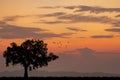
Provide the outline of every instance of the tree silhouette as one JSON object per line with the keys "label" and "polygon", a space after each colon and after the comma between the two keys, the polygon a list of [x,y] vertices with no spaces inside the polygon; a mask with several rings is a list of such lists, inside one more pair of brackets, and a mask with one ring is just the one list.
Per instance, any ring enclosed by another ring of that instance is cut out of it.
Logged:
{"label": "tree silhouette", "polygon": [[9,66],[9,63],[12,63],[12,65],[21,64],[24,68],[24,77],[27,78],[28,78],[28,68],[31,72],[32,69],[40,68],[39,67],[47,66],[48,64],[48,62],[52,61],[58,58],[58,56],[53,54],[53,53],[46,54],[49,52],[47,52],[48,48],[47,49],[47,44],[45,43],[41,40],[27,40],[20,45],[20,46],[15,43],[14,42],[10,44],[12,46],[8,47],[7,46],[7,50],[3,52],[5,53],[3,55],[6,60],[6,66]]}

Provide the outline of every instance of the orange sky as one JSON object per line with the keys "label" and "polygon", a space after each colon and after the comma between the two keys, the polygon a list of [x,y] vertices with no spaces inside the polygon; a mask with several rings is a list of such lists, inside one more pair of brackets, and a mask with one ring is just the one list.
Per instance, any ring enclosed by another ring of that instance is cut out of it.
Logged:
{"label": "orange sky", "polygon": [[110,1],[104,0],[105,1],[99,0],[59,0],[29,0],[0,0],[0,12],[1,10],[0,17],[0,52],[4,51],[9,44],[10,43],[14,41],[15,42],[20,43],[26,39],[29,38],[41,39],[45,40],[48,44],[49,51],[55,52],[58,53],[65,51],[74,50],[81,48],[87,47],[97,51],[108,52],[120,52],[120,4],[119,6],[120,0],[108,0]]}

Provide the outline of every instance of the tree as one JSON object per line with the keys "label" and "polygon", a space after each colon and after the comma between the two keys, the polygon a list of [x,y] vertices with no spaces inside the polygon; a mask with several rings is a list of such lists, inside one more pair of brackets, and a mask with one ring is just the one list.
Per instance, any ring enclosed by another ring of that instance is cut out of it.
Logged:
{"label": "tree", "polygon": [[10,63],[12,63],[12,65],[21,64],[24,68],[24,77],[27,78],[28,78],[28,68],[31,72],[32,69],[40,68],[39,67],[47,66],[48,64],[48,62],[55,60],[59,57],[58,56],[53,54],[53,53],[46,54],[49,52],[47,52],[48,48],[47,49],[47,44],[45,43],[41,40],[27,40],[20,45],[18,45],[14,42],[10,44],[11,46],[6,48],[8,49],[4,51],[3,55],[6,60],[6,66],[9,66]]}

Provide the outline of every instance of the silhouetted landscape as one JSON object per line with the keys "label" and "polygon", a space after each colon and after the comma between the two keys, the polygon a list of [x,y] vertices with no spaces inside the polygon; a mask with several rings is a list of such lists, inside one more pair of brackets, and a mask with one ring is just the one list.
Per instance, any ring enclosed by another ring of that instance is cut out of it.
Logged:
{"label": "silhouetted landscape", "polygon": [[[99,80],[103,79],[101,80],[106,79],[104,80],[108,79],[112,79],[110,80],[115,79],[119,79],[120,75],[120,74],[105,73],[100,72],[88,73],[73,72],[55,72],[41,71],[33,71],[28,73],[31,73],[29,74],[29,78],[27,79],[32,80],[46,80],[50,79],[54,80],[58,79],[57,80],[61,79],[59,80],[64,79],[79,79],[77,80],[81,79],[79,80],[83,79],[81,80],[88,79],[97,79],[97,80],[101,79]],[[20,71],[16,71],[6,72],[8,71],[4,72],[1,72],[0,75],[0,80],[5,80],[3,79],[7,80],[11,80],[9,79],[16,80],[20,80],[24,79],[22,70]]]}
{"label": "silhouetted landscape", "polygon": [[[120,74],[104,73],[102,72],[85,73],[75,72],[61,72],[63,71],[59,72],[55,72],[41,71],[31,71],[33,72],[29,72],[29,77],[120,77]],[[15,71],[7,72],[9,71],[3,72],[0,73],[0,77],[23,77],[23,70],[19,71]]]}
{"label": "silhouetted landscape", "polygon": [[87,80],[85,79],[90,80],[92,79],[93,80],[107,80],[105,79],[111,80],[115,80],[113,79],[118,80],[119,80],[119,77],[30,77],[27,79],[22,78],[24,77],[3,77],[1,78],[0,79],[1,80],[50,80],[48,79],[53,80],[72,80],[70,79],[75,80]]}

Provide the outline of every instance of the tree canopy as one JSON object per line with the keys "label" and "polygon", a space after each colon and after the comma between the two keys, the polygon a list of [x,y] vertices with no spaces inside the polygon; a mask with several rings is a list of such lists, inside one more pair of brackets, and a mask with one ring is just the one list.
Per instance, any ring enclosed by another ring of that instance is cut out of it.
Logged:
{"label": "tree canopy", "polygon": [[[3,52],[5,53],[3,55],[6,60],[6,66],[9,66],[10,63],[12,63],[12,65],[21,64],[25,69],[26,67],[26,71],[29,67],[29,70],[35,69],[40,67],[47,66],[48,64],[48,62],[52,61],[58,58],[58,56],[52,53],[47,54],[48,52],[47,44],[45,43],[43,42],[45,41],[39,40],[35,40],[31,39],[33,40],[27,40],[20,45],[18,45],[14,42],[10,44],[12,46],[7,47],[7,50]],[[27,72],[25,72],[25,73],[27,77]]]}

